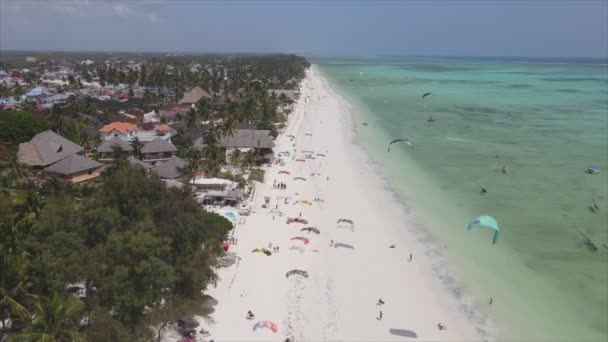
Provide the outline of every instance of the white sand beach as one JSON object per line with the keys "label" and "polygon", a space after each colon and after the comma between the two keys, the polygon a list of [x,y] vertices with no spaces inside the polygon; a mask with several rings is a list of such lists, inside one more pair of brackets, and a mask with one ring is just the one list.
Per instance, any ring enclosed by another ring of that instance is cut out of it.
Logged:
{"label": "white sand beach", "polygon": [[[202,321],[202,327],[211,332],[203,341],[284,341],[287,337],[294,341],[402,341],[406,340],[459,341],[479,339],[472,324],[457,308],[457,303],[447,295],[417,246],[415,236],[408,237],[406,213],[376,173],[361,149],[355,144],[348,104],[332,91],[313,66],[301,86],[302,96],[291,115],[285,132],[278,138],[275,153],[290,151],[291,157],[284,157],[285,165],[274,164],[266,170],[265,184],[258,184],[251,216],[242,217],[233,234],[239,244],[230,247],[230,252],[237,253],[240,259],[235,265],[218,270],[220,279],[216,288],[212,287],[206,292],[219,301],[210,317]],[[251,252],[256,248],[269,247],[269,243],[281,249],[270,256]],[[256,323],[265,320],[275,322],[278,328],[276,334],[267,328],[253,329]],[[286,279],[286,272],[295,269],[308,271],[308,279],[296,274]],[[337,225],[339,218],[353,220],[355,229]],[[309,224],[287,223],[287,219],[301,215]],[[416,338],[391,334],[391,329],[407,330],[404,335],[415,333]],[[286,190],[272,188],[274,181],[288,185]],[[321,234],[301,231],[303,227],[316,227]],[[310,243],[291,239],[297,235],[310,239]],[[270,197],[270,207],[262,208],[265,195]],[[254,312],[255,320],[246,320],[247,310]],[[298,200],[309,200],[313,204],[293,203]],[[448,328],[440,331],[436,325],[440,322]],[[380,297],[386,303],[380,306],[376,303]],[[290,247],[303,246],[303,252]],[[285,215],[279,216],[274,206]],[[289,204],[285,204],[285,197],[290,198]],[[291,174],[278,173],[284,169]],[[310,153],[315,159],[305,158]],[[306,180],[293,180],[303,176]],[[411,252],[414,260],[408,261]]]}

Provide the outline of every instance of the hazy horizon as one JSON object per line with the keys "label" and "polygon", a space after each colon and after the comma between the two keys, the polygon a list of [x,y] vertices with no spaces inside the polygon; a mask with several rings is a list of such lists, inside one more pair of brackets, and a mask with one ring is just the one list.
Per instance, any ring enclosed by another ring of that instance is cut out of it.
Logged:
{"label": "hazy horizon", "polygon": [[62,0],[52,1],[24,0],[0,0],[0,51],[109,52],[143,53],[148,52],[205,53],[294,53],[302,55],[341,56],[397,56],[583,58],[601,59],[608,58],[608,2],[591,0],[569,1],[434,1],[430,2],[412,1],[326,1],[291,1],[287,2],[263,1],[194,2],[181,0],[97,1]]}

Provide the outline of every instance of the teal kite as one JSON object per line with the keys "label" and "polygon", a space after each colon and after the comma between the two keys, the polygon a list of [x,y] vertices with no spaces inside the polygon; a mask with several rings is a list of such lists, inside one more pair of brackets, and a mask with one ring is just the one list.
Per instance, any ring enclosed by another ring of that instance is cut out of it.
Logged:
{"label": "teal kite", "polygon": [[305,181],[307,180],[303,177],[294,177],[293,180],[300,180]]}
{"label": "teal kite", "polygon": [[468,225],[467,230],[468,231],[474,228],[489,228],[495,230],[494,236],[492,241],[494,245],[498,240],[500,236],[500,230],[497,221],[492,216],[482,215],[471,220]]}

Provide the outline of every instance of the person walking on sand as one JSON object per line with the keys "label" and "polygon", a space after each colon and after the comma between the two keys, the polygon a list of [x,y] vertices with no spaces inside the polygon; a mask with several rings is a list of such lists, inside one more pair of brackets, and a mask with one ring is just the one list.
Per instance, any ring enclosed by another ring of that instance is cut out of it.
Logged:
{"label": "person walking on sand", "polygon": [[489,303],[489,305],[492,305],[493,301],[493,298],[490,298]]}
{"label": "person walking on sand", "polygon": [[383,317],[383,313],[381,309],[379,312],[379,320],[382,320]]}
{"label": "person walking on sand", "polygon": [[409,257],[409,261],[411,262],[413,258],[412,254],[410,253]]}
{"label": "person walking on sand", "polygon": [[330,240],[330,246],[333,246],[334,242],[333,240]]}

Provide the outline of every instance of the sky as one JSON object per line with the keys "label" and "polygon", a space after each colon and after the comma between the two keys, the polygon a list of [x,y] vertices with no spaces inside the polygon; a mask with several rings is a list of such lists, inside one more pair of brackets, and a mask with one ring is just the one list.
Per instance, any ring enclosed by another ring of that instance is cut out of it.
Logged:
{"label": "sky", "polygon": [[318,55],[359,55],[488,56],[583,57],[608,58],[608,0],[499,0],[465,1],[452,0],[402,1],[278,1],[119,0],[0,0],[0,52],[10,50],[130,51],[229,52],[285,52]]}

